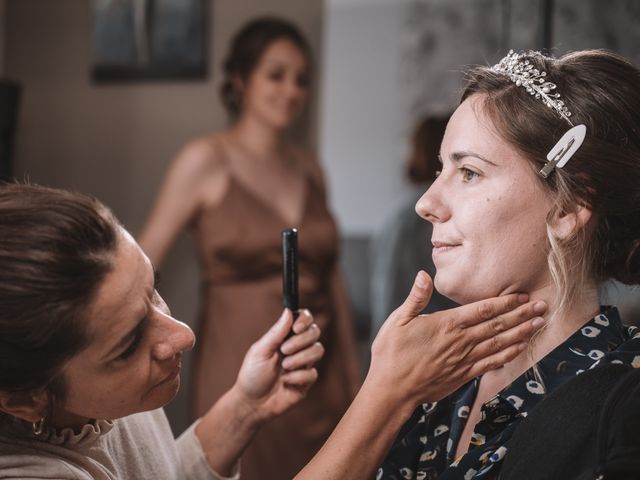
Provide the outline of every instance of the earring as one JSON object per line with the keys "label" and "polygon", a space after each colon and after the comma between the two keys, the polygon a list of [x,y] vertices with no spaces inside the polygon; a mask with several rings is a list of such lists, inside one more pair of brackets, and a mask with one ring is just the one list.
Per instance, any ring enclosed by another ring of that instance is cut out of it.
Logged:
{"label": "earring", "polygon": [[44,416],[38,420],[32,423],[32,430],[34,435],[39,436],[44,432],[46,419]]}

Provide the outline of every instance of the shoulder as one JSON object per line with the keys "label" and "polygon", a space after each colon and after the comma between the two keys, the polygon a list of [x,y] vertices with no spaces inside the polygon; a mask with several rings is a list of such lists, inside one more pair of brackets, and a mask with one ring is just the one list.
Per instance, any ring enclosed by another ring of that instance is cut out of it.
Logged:
{"label": "shoulder", "polygon": [[[588,370],[575,377],[549,394],[516,428],[509,445],[509,453],[505,458],[502,470],[503,478],[528,478],[533,467],[538,478],[575,478],[577,474],[591,471],[615,451],[610,445],[603,449],[598,446],[600,441],[610,442],[612,438],[617,436],[619,440],[635,438],[633,433],[629,436],[617,435],[624,430],[619,426],[630,423],[637,426],[639,418],[636,407],[640,391],[629,387],[638,385],[639,371],[626,365],[611,364]],[[604,457],[598,460],[592,452]],[[601,418],[607,419],[603,424]],[[610,425],[614,426],[610,433]],[[540,463],[542,457],[546,461]],[[531,438],[537,439],[532,443]]]}
{"label": "shoulder", "polygon": [[213,173],[222,169],[224,165],[224,143],[221,132],[214,134],[196,138],[190,141],[179,150],[171,167],[171,171],[175,173],[178,172],[184,175],[197,178],[206,173]]}
{"label": "shoulder", "polygon": [[197,138],[184,145],[177,154],[166,175],[165,184],[168,192],[180,201],[186,199],[186,201],[198,206],[207,205],[215,205],[223,196],[229,182],[229,170],[226,160],[226,147],[222,132]]}
{"label": "shoulder", "polygon": [[91,480],[92,476],[83,469],[52,452],[47,452],[32,446],[17,443],[7,444],[0,440],[0,478],[9,480],[14,479],[49,479],[53,478],[63,480]]}
{"label": "shoulder", "polygon": [[616,307],[607,307],[604,313],[594,318],[595,326],[606,329],[615,333],[614,339],[610,342],[612,346],[609,351],[604,351],[604,355],[595,362],[594,366],[607,364],[611,363],[616,364],[625,364],[636,368],[640,368],[640,329],[636,326],[630,326],[624,325]]}

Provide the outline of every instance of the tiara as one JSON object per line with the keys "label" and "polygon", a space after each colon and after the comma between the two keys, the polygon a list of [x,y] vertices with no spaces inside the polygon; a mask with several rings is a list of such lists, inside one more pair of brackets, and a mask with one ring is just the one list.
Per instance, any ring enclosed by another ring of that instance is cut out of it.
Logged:
{"label": "tiara", "polygon": [[526,91],[537,99],[541,99],[545,105],[554,110],[572,126],[574,125],[570,119],[571,113],[560,98],[560,93],[552,93],[556,88],[555,84],[546,80],[546,72],[538,70],[523,54],[516,53],[511,49],[508,54],[500,60],[500,62],[492,67],[491,70],[508,76],[516,85],[525,87]]}

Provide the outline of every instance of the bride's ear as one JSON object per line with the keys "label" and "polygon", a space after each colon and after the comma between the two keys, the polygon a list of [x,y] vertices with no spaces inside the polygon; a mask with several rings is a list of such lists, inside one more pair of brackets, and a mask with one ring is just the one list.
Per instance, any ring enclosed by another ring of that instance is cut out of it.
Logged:
{"label": "bride's ear", "polygon": [[49,400],[49,396],[46,391],[40,391],[36,393],[30,392],[8,392],[0,391],[0,411],[12,416],[26,421],[30,423],[36,422],[42,418],[47,410]]}
{"label": "bride's ear", "polygon": [[586,205],[578,205],[571,211],[564,211],[558,214],[551,223],[551,231],[555,237],[561,240],[565,240],[569,238],[579,230],[584,228],[592,217],[593,214],[591,209]]}

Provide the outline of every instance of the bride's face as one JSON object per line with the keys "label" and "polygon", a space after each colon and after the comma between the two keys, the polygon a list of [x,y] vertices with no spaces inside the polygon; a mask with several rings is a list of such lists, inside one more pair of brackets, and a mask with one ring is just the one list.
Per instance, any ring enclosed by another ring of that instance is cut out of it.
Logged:
{"label": "bride's face", "polygon": [[456,111],[448,124],[441,148],[442,173],[416,204],[416,210],[419,215],[433,224],[433,258],[437,271],[434,281],[438,291],[461,304],[510,292],[532,292],[552,282],[547,264],[548,241],[546,235],[546,217],[553,203],[528,161],[497,135],[491,127],[491,121],[482,111],[482,96],[474,95],[463,102]]}

